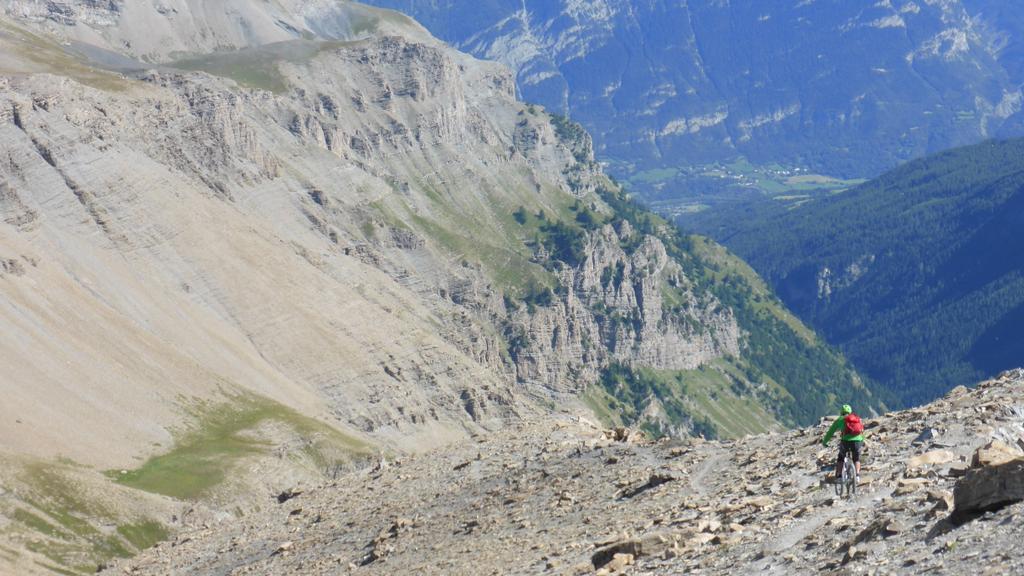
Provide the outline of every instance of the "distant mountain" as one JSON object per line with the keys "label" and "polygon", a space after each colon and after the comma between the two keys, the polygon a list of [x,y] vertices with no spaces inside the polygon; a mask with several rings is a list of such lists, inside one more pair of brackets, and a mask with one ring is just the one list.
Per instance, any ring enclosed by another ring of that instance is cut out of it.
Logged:
{"label": "distant mountain", "polygon": [[909,404],[936,397],[957,383],[1024,364],[1024,218],[1024,140],[1018,139],[956,149],[916,161],[845,193],[814,199],[795,206],[769,200],[737,211],[693,222],[701,230],[722,240],[763,274],[789,306],[843,349],[859,370],[897,392]]}
{"label": "distant mountain", "polygon": [[[807,182],[787,181],[793,167],[844,178],[874,176],[904,161],[929,153],[995,136],[1024,134],[1021,111],[1024,70],[1021,9],[1011,0],[806,0],[660,1],[618,0],[369,0],[374,4],[406,11],[440,37],[477,56],[502,61],[515,70],[522,98],[574,116],[594,134],[598,157],[649,199],[692,195],[729,186],[737,190],[800,188]],[[720,172],[712,168],[744,157],[754,168]],[[764,171],[782,173],[777,182],[765,182]]]}

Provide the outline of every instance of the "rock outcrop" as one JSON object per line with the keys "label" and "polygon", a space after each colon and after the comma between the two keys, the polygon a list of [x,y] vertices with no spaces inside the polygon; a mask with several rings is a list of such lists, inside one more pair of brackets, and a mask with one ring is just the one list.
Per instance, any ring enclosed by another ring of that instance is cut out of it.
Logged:
{"label": "rock outcrop", "polygon": [[[525,326],[525,345],[514,352],[518,377],[528,380],[539,380],[554,388],[567,385],[581,387],[594,382],[601,367],[614,362],[666,370],[691,370],[729,354],[740,355],[740,330],[730,312],[721,310],[718,301],[712,297],[700,299],[689,290],[691,284],[679,264],[671,259],[659,239],[634,233],[626,222],[618,231],[608,224],[587,237],[580,267],[563,272],[560,283],[566,290],[556,305],[531,313],[524,310],[512,317]],[[670,291],[678,293],[678,301],[668,304],[664,295]],[[622,245],[638,242],[629,252]]]}

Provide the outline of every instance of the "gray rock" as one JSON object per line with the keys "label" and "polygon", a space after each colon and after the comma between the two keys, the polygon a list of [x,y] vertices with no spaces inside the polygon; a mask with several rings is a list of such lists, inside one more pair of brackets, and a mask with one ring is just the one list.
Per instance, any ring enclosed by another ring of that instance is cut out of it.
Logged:
{"label": "gray rock", "polygon": [[954,523],[961,524],[987,512],[994,511],[1024,500],[1024,460],[1015,460],[1008,462],[973,470],[958,482],[954,491],[954,511],[951,518]]}

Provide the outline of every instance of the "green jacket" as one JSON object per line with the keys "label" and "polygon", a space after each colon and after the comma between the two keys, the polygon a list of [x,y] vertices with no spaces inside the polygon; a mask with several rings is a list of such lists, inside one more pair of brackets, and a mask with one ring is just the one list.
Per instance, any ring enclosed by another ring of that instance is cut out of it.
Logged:
{"label": "green jacket", "polygon": [[[829,428],[822,441],[823,445],[828,445],[834,434],[845,426],[845,416],[839,416]],[[863,434],[853,435],[847,435],[843,434],[842,441],[857,442],[863,442],[864,438]]]}

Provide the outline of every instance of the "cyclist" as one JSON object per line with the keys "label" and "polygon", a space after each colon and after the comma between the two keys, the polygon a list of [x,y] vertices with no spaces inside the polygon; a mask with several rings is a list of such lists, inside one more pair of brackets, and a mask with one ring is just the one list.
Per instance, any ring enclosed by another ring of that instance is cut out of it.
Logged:
{"label": "cyclist", "polygon": [[854,413],[852,407],[847,404],[841,407],[839,416],[830,427],[822,440],[822,444],[827,447],[833,436],[841,427],[843,431],[835,472],[835,479],[839,478],[847,453],[851,454],[854,462],[858,481],[860,472],[860,459],[864,428],[863,424],[859,416]]}

